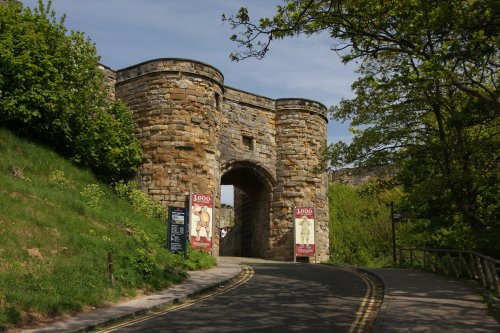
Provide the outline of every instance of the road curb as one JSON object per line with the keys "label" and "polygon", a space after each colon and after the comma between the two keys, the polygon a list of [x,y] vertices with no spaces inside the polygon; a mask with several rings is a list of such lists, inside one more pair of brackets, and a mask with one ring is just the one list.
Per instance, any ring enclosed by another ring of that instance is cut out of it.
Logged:
{"label": "road curb", "polygon": [[[241,278],[244,273],[241,265],[225,265],[223,266],[234,268],[236,272],[228,274],[228,276],[223,278],[199,287],[195,286],[190,290],[188,284],[190,278],[183,282],[188,290],[180,295],[176,297],[148,306],[141,307],[126,313],[120,313],[115,315],[110,314],[105,317],[97,318],[91,323],[82,323],[79,327],[75,323],[72,328],[66,327],[62,327],[64,322],[59,324],[55,323],[43,327],[31,329],[23,330],[23,332],[37,333],[60,332],[69,332],[73,333],[94,331],[100,329],[128,320],[156,312],[168,307],[202,295],[207,294],[224,286],[235,282]],[[78,321],[78,317],[73,317],[68,320]],[[182,283],[172,287],[182,287]],[[113,307],[102,309],[110,311]],[[168,289],[163,290],[168,293]],[[82,320],[83,322],[92,320]]]}
{"label": "road curb", "polygon": [[95,325],[89,326],[85,328],[80,330],[70,331],[70,333],[74,333],[94,331],[103,328],[128,320],[139,317],[159,311],[167,307],[181,303],[193,298],[212,292],[225,285],[237,281],[243,273],[240,265],[239,272],[235,276],[219,281],[200,289],[179,297],[177,297],[172,300],[146,308],[135,311],[129,314],[124,315],[109,319],[104,322]]}

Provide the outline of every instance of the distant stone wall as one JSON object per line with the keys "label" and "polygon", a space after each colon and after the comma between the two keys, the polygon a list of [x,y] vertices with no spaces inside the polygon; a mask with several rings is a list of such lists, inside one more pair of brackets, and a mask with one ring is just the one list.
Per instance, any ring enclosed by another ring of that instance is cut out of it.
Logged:
{"label": "distant stone wall", "polygon": [[[220,184],[232,184],[242,192],[235,197],[235,220],[239,219],[236,209],[244,213],[245,221],[240,221],[241,233],[233,237],[244,255],[285,260],[293,260],[293,207],[298,205],[316,208],[316,238],[319,260],[326,260],[329,254],[328,237],[328,220],[327,173],[318,171],[322,150],[326,143],[326,107],[317,102],[303,99],[270,99],[223,85],[224,78],[221,72],[208,64],[186,59],[156,59],[115,71],[103,66],[108,82],[116,88],[110,94],[110,98],[122,99],[133,111],[136,123],[136,134],[142,143],[143,154],[138,176],[142,190],[161,201],[163,205],[184,207],[190,190],[204,193],[213,192],[215,197],[213,220],[217,231],[225,224],[220,217]],[[219,233],[215,232],[214,249],[218,253]],[[243,242],[242,235],[250,242]]]}
{"label": "distant stone wall", "polygon": [[383,166],[370,169],[362,168],[345,168],[330,172],[329,177],[330,181],[358,186],[369,181],[373,179],[378,179],[383,178],[392,177],[396,174],[396,170],[389,166]]}
{"label": "distant stone wall", "polygon": [[220,221],[219,226],[220,228],[229,227],[234,225],[234,209],[233,207],[229,205],[221,204],[220,211]]}

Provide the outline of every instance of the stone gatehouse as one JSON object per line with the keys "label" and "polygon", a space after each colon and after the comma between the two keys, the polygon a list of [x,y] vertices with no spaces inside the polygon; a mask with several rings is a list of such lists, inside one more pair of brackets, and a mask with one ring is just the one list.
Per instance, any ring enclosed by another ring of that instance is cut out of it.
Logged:
{"label": "stone gatehouse", "polygon": [[[104,68],[112,88],[111,96],[123,101],[133,110],[137,127],[136,132],[143,145],[143,157],[138,176],[142,189],[168,206],[183,207],[191,189],[196,192],[213,192],[215,200],[214,221],[217,231],[221,185],[235,185],[235,230],[238,242],[227,254],[286,260],[293,260],[293,206],[312,206],[316,208],[316,243],[319,260],[327,260],[329,252],[328,208],[327,189],[328,177],[326,172],[319,171],[322,150],[326,143],[326,107],[320,103],[300,98],[272,99],[225,86],[223,74],[212,66],[197,61],[182,59],[156,59],[115,71]],[[218,254],[219,238],[215,231],[215,249]]]}

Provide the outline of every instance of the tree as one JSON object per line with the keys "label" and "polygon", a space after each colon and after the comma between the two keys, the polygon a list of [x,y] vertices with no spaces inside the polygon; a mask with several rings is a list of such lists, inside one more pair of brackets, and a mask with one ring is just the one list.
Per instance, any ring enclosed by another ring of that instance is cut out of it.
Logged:
{"label": "tree", "polygon": [[7,0],[0,3],[0,125],[8,127],[23,135],[44,143],[81,165],[92,168],[103,178],[113,180],[125,177],[133,173],[140,161],[140,144],[134,136],[132,113],[121,104],[109,101],[102,71],[98,67],[99,58],[94,45],[80,32],[68,32],[64,26],[64,17],[57,19],[50,2],[45,6],[41,0],[38,7],[33,10],[24,7],[19,0]]}
{"label": "tree", "polygon": [[[362,75],[353,86],[357,95],[354,99],[342,101],[338,106],[331,108],[335,119],[350,119],[353,126],[360,126],[364,129],[356,131],[352,144],[348,146],[342,143],[334,144],[331,148],[331,157],[342,164],[354,162],[361,166],[395,165],[399,171],[396,181],[405,186],[407,211],[413,211],[415,216],[431,219],[430,231],[446,227],[464,230],[463,221],[468,227],[468,232],[480,239],[488,238],[492,235],[498,235],[498,153],[500,146],[498,132],[500,118],[489,114],[489,110],[481,111],[486,106],[476,98],[466,94],[457,88],[439,81],[419,78],[419,67],[411,68],[400,57],[386,56],[373,62],[366,61],[359,71]],[[493,249],[493,243],[488,248]]]}
{"label": "tree", "polygon": [[500,103],[499,80],[499,31],[498,5],[495,1],[485,0],[468,1],[462,0],[401,0],[387,1],[363,0],[345,1],[297,0],[278,7],[275,17],[259,19],[259,23],[251,22],[247,8],[241,8],[236,15],[224,19],[230,22],[232,29],[242,29],[230,38],[246,49],[231,54],[234,60],[265,56],[273,40],[304,34],[309,35],[328,30],[334,42],[333,50],[339,54],[344,62],[357,61],[360,77],[352,86],[357,95],[351,100],[344,100],[330,110],[334,120],[349,120],[355,128],[353,144],[338,143],[329,147],[332,166],[356,163],[361,166],[392,164],[398,166],[399,174],[396,180],[404,184],[407,196],[406,206],[418,215],[434,218],[436,228],[447,223],[451,225],[463,223],[477,239],[499,234],[498,184],[499,118]]}
{"label": "tree", "polygon": [[466,93],[476,97],[498,110],[500,106],[499,76],[498,72],[499,60],[499,4],[494,0],[397,0],[389,1],[367,0],[294,0],[285,2],[285,6],[277,6],[277,14],[272,18],[261,18],[257,24],[251,21],[247,8],[241,8],[237,14],[227,18],[223,14],[223,20],[228,21],[233,29],[242,29],[230,38],[244,49],[230,54],[232,60],[240,60],[250,57],[263,58],[268,51],[273,40],[305,34],[310,35],[325,31],[329,32],[334,42],[332,50],[341,53],[344,62],[367,57],[376,57],[381,53],[389,52],[407,56],[424,65],[430,73],[442,75],[450,83]]}

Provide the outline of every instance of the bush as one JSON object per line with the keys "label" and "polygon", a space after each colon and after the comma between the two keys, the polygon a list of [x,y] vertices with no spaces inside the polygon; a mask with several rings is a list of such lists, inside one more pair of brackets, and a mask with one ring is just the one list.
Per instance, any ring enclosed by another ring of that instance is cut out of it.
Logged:
{"label": "bush", "polygon": [[70,185],[70,181],[67,178],[63,170],[53,170],[48,176],[49,183],[55,186],[65,187]]}
{"label": "bush", "polygon": [[32,11],[17,0],[7,0],[0,3],[0,124],[16,131],[24,136],[41,142],[50,146],[79,164],[91,168],[104,179],[116,181],[132,174],[136,169],[140,161],[140,144],[134,136],[132,114],[122,103],[108,101],[104,80],[104,75],[98,67],[99,58],[94,45],[80,32],[68,32],[64,26],[64,17],[58,21],[49,1],[46,7],[40,0],[39,7]]}
{"label": "bush", "polygon": [[387,205],[381,200],[377,194],[372,192],[369,185],[357,189],[353,186],[335,183],[329,185],[330,217],[330,259],[335,262],[342,262],[356,265],[373,266],[383,266],[390,263],[392,246],[391,237],[390,211]]}
{"label": "bush", "polygon": [[105,194],[100,188],[98,184],[90,184],[86,186],[85,187],[80,193],[83,198],[83,201],[90,207],[95,208],[99,208],[100,206],[101,200],[102,198]]}
{"label": "bush", "polygon": [[117,182],[114,186],[115,192],[121,197],[126,199],[131,205],[135,212],[150,217],[159,218],[164,220],[167,214],[167,210],[162,206],[160,202],[149,196],[140,190],[137,182],[133,181],[126,181],[128,182],[122,181]]}
{"label": "bush", "polygon": [[134,173],[140,161],[141,151],[140,144],[134,135],[134,123],[132,114],[128,108],[122,103],[118,101],[107,106],[106,113],[102,109],[91,116],[91,121],[82,121],[81,126],[75,139],[75,152],[71,160],[92,169],[99,175],[109,181],[116,181],[120,179],[127,178]]}
{"label": "bush", "polygon": [[207,269],[216,265],[216,259],[207,252],[194,249],[189,244],[187,254],[188,258],[183,267],[187,269],[192,270]]}

